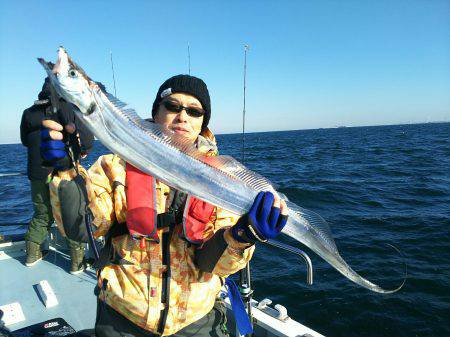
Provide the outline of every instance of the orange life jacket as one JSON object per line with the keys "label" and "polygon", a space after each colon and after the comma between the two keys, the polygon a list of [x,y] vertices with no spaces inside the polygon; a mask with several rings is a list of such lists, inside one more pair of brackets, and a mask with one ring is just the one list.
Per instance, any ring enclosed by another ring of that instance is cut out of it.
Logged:
{"label": "orange life jacket", "polygon": [[[157,222],[158,216],[157,211],[156,180],[153,176],[147,175],[129,163],[126,163],[126,187],[127,208],[126,223],[131,236],[138,239],[143,238],[152,241],[159,242],[157,230]],[[215,207],[212,205],[195,197],[188,195],[185,205],[182,222],[182,234],[187,241],[196,244],[201,244],[204,240],[204,233],[206,225],[209,222]]]}

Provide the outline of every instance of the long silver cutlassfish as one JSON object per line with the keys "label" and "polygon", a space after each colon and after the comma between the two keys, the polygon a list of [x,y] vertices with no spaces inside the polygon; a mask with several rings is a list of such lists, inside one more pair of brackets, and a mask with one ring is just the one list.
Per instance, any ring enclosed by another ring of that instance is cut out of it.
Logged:
{"label": "long silver cutlassfish", "polygon": [[[69,56],[61,46],[58,52],[58,60],[52,70],[44,59],[38,59],[46,71],[58,93],[69,102],[78,107],[77,116],[105,146],[125,160],[146,173],[154,176],[166,184],[195,196],[210,203],[238,214],[245,214],[251,206],[255,197],[259,191],[275,191],[269,180],[250,170],[231,157],[227,156],[207,157],[198,151],[190,144],[159,125],[141,119],[135,112],[113,96],[101,90]],[[315,252],[350,280],[362,286],[379,293],[391,293],[400,289],[402,285],[392,290],[386,290],[360,276],[347,264],[339,254],[326,222],[320,215],[300,207],[286,200],[289,211],[289,220],[282,232],[302,243]]]}

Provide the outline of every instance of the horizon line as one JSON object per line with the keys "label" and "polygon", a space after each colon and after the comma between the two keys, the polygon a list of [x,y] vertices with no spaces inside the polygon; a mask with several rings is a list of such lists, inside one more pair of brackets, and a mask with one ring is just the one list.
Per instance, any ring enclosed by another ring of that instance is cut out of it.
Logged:
{"label": "horizon line", "polygon": [[[351,126],[344,125],[340,125],[332,127],[319,127],[299,129],[278,130],[264,131],[259,131],[245,132],[245,134],[267,133],[274,132],[281,132],[304,131],[313,130],[332,129],[355,128],[370,127],[393,126],[411,125],[426,124],[441,124],[450,123],[450,120],[446,121],[436,121],[416,122],[393,124],[386,124],[364,125],[349,125]],[[215,136],[222,135],[238,135],[243,133],[241,132],[232,132],[230,133],[214,133]],[[21,144],[20,142],[18,143],[0,143],[0,145],[12,145]],[[97,140],[99,139],[94,139]]]}

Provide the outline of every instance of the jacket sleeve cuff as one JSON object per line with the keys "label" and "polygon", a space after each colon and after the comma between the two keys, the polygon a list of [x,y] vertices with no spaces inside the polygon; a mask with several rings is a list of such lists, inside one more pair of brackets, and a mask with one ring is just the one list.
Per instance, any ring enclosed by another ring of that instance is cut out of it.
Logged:
{"label": "jacket sleeve cuff", "polygon": [[211,273],[214,269],[223,255],[227,248],[237,255],[242,256],[245,249],[251,246],[251,244],[241,243],[234,239],[233,238],[229,229],[221,229],[215,233],[213,237],[204,243],[203,246],[197,249],[195,255],[195,262],[201,271],[207,272]]}
{"label": "jacket sleeve cuff", "polygon": [[214,235],[199,248],[195,252],[195,262],[199,269],[202,271],[211,273],[227,247],[227,243],[224,238],[224,234],[225,230],[221,229],[222,230],[217,231]]}
{"label": "jacket sleeve cuff", "polygon": [[225,230],[224,235],[224,239],[226,243],[227,243],[229,247],[235,250],[239,250],[242,251],[251,246],[253,245],[249,243],[244,243],[240,242],[233,238],[231,231],[231,228],[229,228]]}

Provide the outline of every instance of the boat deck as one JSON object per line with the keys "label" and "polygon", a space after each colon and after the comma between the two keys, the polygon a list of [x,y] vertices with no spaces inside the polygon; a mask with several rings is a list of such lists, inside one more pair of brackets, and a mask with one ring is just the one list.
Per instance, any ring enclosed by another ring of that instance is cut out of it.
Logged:
{"label": "boat deck", "polygon": [[[19,303],[24,315],[25,320],[6,326],[12,331],[51,319],[61,317],[76,330],[86,329],[94,327],[96,312],[96,297],[93,292],[96,284],[96,278],[94,270],[89,270],[77,275],[71,275],[68,271],[70,267],[70,260],[67,254],[61,251],[53,249],[45,256],[44,260],[31,267],[24,266],[25,258],[24,242],[7,245],[1,248],[2,252],[0,256],[0,306],[15,303]],[[37,288],[37,284],[43,280],[47,280],[53,290],[59,303],[55,306],[46,308]]]}
{"label": "boat deck", "polygon": [[[42,261],[31,267],[25,267],[25,242],[0,242],[0,309],[7,311],[4,317],[0,319],[0,327],[4,322],[8,331],[15,331],[38,323],[57,318],[62,318],[77,331],[87,329],[93,329],[96,315],[96,297],[94,293],[96,282],[96,276],[94,270],[89,269],[77,275],[72,275],[68,272],[70,268],[70,259],[63,241],[54,230],[49,252]],[[271,306],[267,306],[252,300],[255,336],[268,337],[276,336],[293,337],[324,337],[313,330],[286,316],[282,319],[276,316],[280,313]],[[43,279],[48,281],[59,303],[52,307],[46,307],[37,286]],[[236,331],[234,319],[228,299],[225,299],[229,321],[228,328],[231,333]],[[17,317],[21,317],[22,310],[24,317],[19,321],[12,324],[8,322],[12,314]],[[11,308],[4,305],[19,303],[21,309],[12,313]],[[23,336],[14,334],[13,336]]]}

